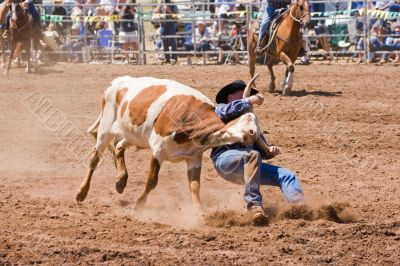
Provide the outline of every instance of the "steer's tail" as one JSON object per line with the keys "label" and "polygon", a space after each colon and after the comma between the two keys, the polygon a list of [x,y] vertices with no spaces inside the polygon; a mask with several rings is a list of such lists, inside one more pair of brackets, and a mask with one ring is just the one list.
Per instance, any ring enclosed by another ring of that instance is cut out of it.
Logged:
{"label": "steer's tail", "polygon": [[99,125],[102,117],[102,113],[101,112],[97,119],[87,130],[88,133],[92,135],[96,140],[97,138],[97,134]]}

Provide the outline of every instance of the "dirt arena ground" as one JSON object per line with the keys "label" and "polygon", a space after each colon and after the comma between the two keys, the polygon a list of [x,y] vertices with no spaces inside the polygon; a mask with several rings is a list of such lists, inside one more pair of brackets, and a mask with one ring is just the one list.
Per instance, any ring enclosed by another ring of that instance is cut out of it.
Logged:
{"label": "dirt arena ground", "polygon": [[[135,199],[143,189],[150,151],[132,149],[126,154],[130,178],[122,196],[115,191],[115,169],[107,156],[94,176],[88,198],[81,204],[75,203],[75,194],[86,172],[85,163],[94,141],[84,132],[98,116],[100,95],[114,77],[123,75],[171,78],[195,88],[212,98],[221,86],[235,79],[249,79],[247,66],[124,66],[59,64],[52,67],[43,67],[38,74],[27,75],[20,69],[12,69],[10,76],[0,76],[0,123],[1,148],[0,155],[0,264],[115,264],[138,265],[204,264],[208,265],[281,264],[395,265],[400,263],[400,83],[399,68],[388,66],[314,65],[297,67],[294,92],[290,98],[268,93],[263,106],[257,109],[262,129],[269,129],[268,140],[282,148],[282,154],[269,162],[289,167],[298,174],[308,200],[308,207],[291,207],[286,204],[278,188],[264,187],[263,192],[266,210],[272,219],[267,227],[253,227],[246,218],[242,196],[243,187],[228,183],[218,177],[206,152],[204,158],[201,195],[207,212],[204,224],[198,222],[192,208],[184,164],[163,164],[157,189],[151,191],[145,212],[138,213],[133,210]],[[257,67],[263,73],[257,84],[259,89],[265,89],[267,80],[266,67]],[[283,67],[276,67],[279,82],[283,74]]]}

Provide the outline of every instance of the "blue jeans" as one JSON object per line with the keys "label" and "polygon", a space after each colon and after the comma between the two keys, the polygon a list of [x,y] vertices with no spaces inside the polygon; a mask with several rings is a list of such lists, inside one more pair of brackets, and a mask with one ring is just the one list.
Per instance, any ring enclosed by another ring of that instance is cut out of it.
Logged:
{"label": "blue jeans", "polygon": [[244,148],[242,149],[231,149],[222,151],[214,156],[212,158],[215,168],[220,176],[230,182],[237,184],[244,184],[245,186],[244,198],[248,208],[255,206],[262,206],[262,197],[260,191],[260,185],[278,186],[283,193],[285,198],[290,202],[300,202],[304,201],[304,197],[302,189],[297,177],[293,172],[288,169],[262,162],[261,156],[259,152],[254,150]]}
{"label": "blue jeans", "polygon": [[400,43],[382,43],[378,38],[374,37],[372,37],[370,41],[371,41],[371,46],[372,44],[373,49],[379,51],[379,50],[383,51],[387,50],[388,51],[400,51]]}
{"label": "blue jeans", "polygon": [[394,3],[392,4],[391,4],[389,8],[389,12],[400,12],[400,4],[396,4]]}
{"label": "blue jeans", "polygon": [[175,53],[173,53],[177,51],[177,41],[175,37],[167,37],[170,35],[176,35],[176,25],[177,24],[173,23],[165,26],[162,26],[160,30],[163,46],[165,56],[165,60],[166,62],[170,62],[171,56],[169,51],[169,47],[171,47],[172,53],[172,58],[173,60],[177,60],[178,55]]}
{"label": "blue jeans", "polygon": [[[196,46],[197,50],[196,48],[197,51],[202,53],[206,51],[209,51],[211,48],[210,44],[206,41],[204,41],[202,42]],[[187,51],[195,50],[194,49],[194,44],[190,42],[185,42],[184,44],[186,52]]]}
{"label": "blue jeans", "polygon": [[265,36],[273,18],[274,18],[276,7],[270,6],[266,6],[265,11],[264,10],[262,21],[260,25],[259,36],[259,44],[261,44]]}

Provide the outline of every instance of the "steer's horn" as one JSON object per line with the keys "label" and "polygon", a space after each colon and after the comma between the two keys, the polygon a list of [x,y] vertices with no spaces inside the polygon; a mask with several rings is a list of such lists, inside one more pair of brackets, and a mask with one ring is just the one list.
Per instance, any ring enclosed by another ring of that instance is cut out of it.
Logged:
{"label": "steer's horn", "polygon": [[249,97],[250,95],[252,86],[255,81],[259,75],[259,73],[258,73],[256,74],[255,74],[253,78],[248,82],[246,88],[244,89],[243,98]]}
{"label": "steer's horn", "polygon": [[269,148],[267,144],[262,140],[261,136],[259,137],[255,140],[256,145],[263,150],[268,154],[270,154]]}

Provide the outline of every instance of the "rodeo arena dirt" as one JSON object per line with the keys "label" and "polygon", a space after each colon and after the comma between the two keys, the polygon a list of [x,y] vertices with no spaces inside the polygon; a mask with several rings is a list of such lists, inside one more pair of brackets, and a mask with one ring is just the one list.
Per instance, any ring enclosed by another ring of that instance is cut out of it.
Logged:
{"label": "rodeo arena dirt", "polygon": [[[78,51],[72,49],[44,51],[37,67],[30,74],[13,62],[9,74],[0,76],[0,132],[2,148],[0,154],[0,265],[44,264],[49,265],[244,265],[250,263],[254,265],[398,265],[400,261],[400,80],[398,64],[399,52],[373,50],[368,42],[376,25],[390,21],[393,31],[400,13],[384,8],[370,13],[370,1],[359,2],[311,1],[311,22],[341,17],[350,30],[355,11],[366,19],[375,21],[362,32],[329,32],[319,37],[311,35],[312,29],[303,30],[303,39],[317,48],[304,47],[308,55],[299,56],[295,65],[293,89],[284,97],[282,85],[287,67],[282,63],[275,65],[276,89],[271,93],[271,80],[264,58],[258,58],[255,72],[260,74],[254,85],[265,98],[249,98],[258,119],[257,126],[270,144],[279,147],[281,153],[263,162],[284,167],[295,172],[304,194],[304,201],[288,203],[279,187],[262,185],[260,189],[262,196],[263,212],[269,221],[263,225],[255,224],[252,209],[246,209],[245,186],[229,182],[219,175],[210,156],[210,147],[203,154],[200,183],[201,209],[196,202],[197,183],[193,185],[193,174],[184,161],[174,163],[166,161],[161,165],[158,184],[149,194],[145,206],[137,209],[138,199],[149,185],[155,156],[142,139],[125,152],[126,168],[129,175],[124,189],[116,185],[121,179],[120,144],[108,148],[115,151],[116,158],[106,149],[94,172],[86,198],[82,201],[82,181],[97,159],[96,141],[87,131],[102,111],[105,120],[100,122],[98,141],[103,141],[110,136],[101,133],[108,118],[123,117],[124,102],[140,84],[134,82],[122,89],[110,101],[104,93],[114,79],[124,76],[149,77],[172,80],[168,85],[152,86],[156,94],[163,90],[173,91],[179,82],[202,93],[205,97],[185,87],[182,101],[191,97],[197,105],[208,97],[213,103],[213,110],[217,93],[226,85],[236,80],[250,81],[248,58],[241,39],[231,39],[226,43],[240,48],[221,47],[218,42],[200,49],[186,49],[185,40],[177,31],[177,63],[173,54],[168,63],[156,36],[148,32],[159,22],[157,4],[138,4],[136,13],[138,46],[118,46],[115,35],[108,50],[94,48],[92,41],[86,39]],[[257,14],[249,16],[249,3],[221,6],[216,10],[208,8],[201,9],[201,23],[192,22],[194,41],[201,25],[221,27],[211,39],[226,36],[235,24],[230,20],[257,21]],[[131,128],[138,128],[132,113],[152,117],[149,98],[157,100],[159,96],[142,94],[142,98],[128,105]],[[55,6],[68,7],[63,1],[48,3],[43,2],[43,8],[52,15],[40,14],[48,27],[50,20],[61,22],[62,16],[48,11]],[[106,12],[109,6],[95,6],[99,18],[117,16]],[[191,146],[186,140],[164,146],[165,150]],[[194,13],[194,3],[175,23]],[[253,130],[241,129],[242,134],[254,134]],[[78,2],[65,11],[86,4]],[[188,106],[188,112],[195,112],[197,106]],[[333,48],[337,41],[342,37],[339,49]],[[379,32],[390,38],[394,32]],[[356,42],[364,43],[360,49],[355,47]],[[22,58],[21,65],[26,66],[26,59]],[[89,7],[97,1],[87,1]],[[175,130],[172,134],[174,140],[178,134]],[[10,54],[6,44],[5,56]],[[180,128],[187,125],[180,120]],[[121,127],[120,131],[134,130]]]}

